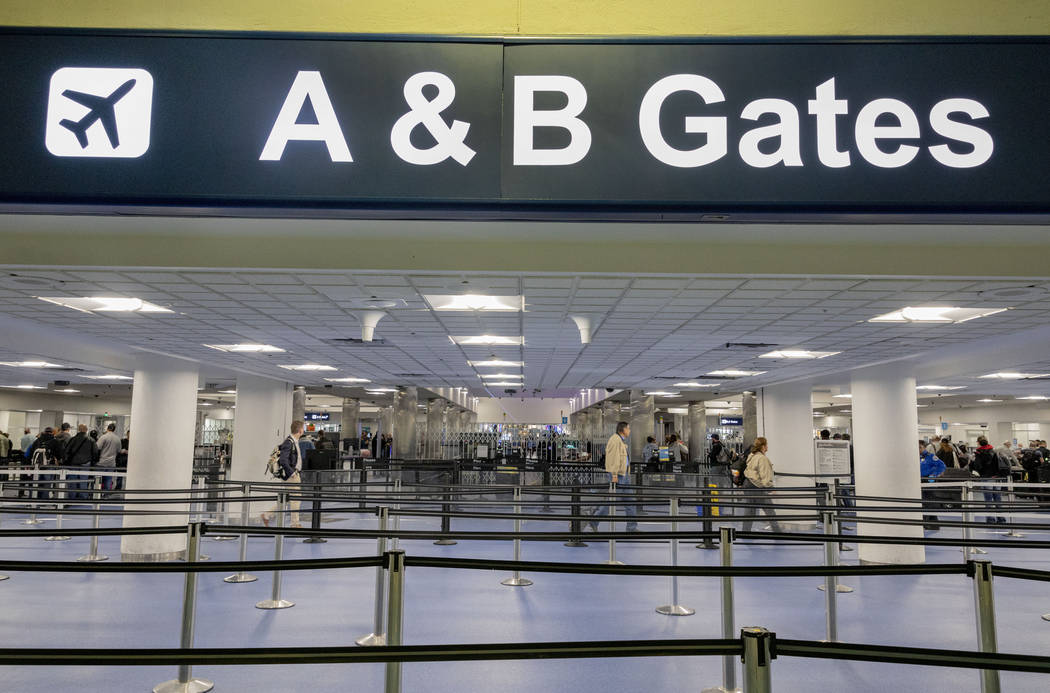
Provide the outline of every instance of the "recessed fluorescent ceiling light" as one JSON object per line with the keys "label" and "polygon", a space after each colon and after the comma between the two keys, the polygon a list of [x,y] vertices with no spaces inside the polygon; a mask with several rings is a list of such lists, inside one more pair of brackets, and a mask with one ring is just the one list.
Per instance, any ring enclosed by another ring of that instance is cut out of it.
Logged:
{"label": "recessed fluorescent ceiling light", "polygon": [[172,313],[170,309],[147,302],[137,298],[115,297],[42,297],[38,299],[84,312],[133,312],[156,313]]}
{"label": "recessed fluorescent ceiling light", "polygon": [[498,382],[488,382],[484,384],[487,386],[495,386],[518,387],[523,387],[523,383],[520,381],[500,381]]}
{"label": "recessed fluorescent ceiling light", "polygon": [[834,398],[840,398],[851,399],[853,395],[849,394],[836,394],[838,395],[833,395]]}
{"label": "recessed fluorescent ceiling light", "polygon": [[682,415],[684,414],[688,414],[688,408],[668,408],[667,411],[671,414],[678,414]]}
{"label": "recessed fluorescent ceiling light", "polygon": [[328,382],[345,383],[366,383],[371,382],[370,380],[361,378],[353,377],[345,377],[341,378],[324,378],[324,380]]}
{"label": "recessed fluorescent ceiling light", "polygon": [[[984,398],[983,399],[979,399],[976,401],[980,402],[987,403],[993,403],[1002,402],[1005,400],[1000,399]],[[924,406],[929,406],[927,405],[921,405]]]}
{"label": "recessed fluorescent ceiling light", "polygon": [[88,378],[99,380],[133,380],[133,378],[129,376],[120,375],[114,374],[108,374],[104,375],[85,376]]}
{"label": "recessed fluorescent ceiling light", "polygon": [[707,373],[707,375],[719,377],[744,377],[760,375],[766,373],[766,371],[748,371],[742,370],[728,369],[726,370],[718,370]]}
{"label": "recessed fluorescent ceiling light", "polygon": [[729,408],[734,406],[731,402],[727,401],[714,401],[713,400],[704,402],[706,408],[712,408],[710,407],[718,408]]}
{"label": "recessed fluorescent ceiling light", "polygon": [[523,337],[519,336],[512,337],[506,336],[481,335],[475,336],[450,336],[450,339],[453,343],[461,345],[509,345],[516,346],[523,344]]}
{"label": "recessed fluorescent ceiling light", "polygon": [[296,371],[333,371],[337,370],[336,368],[328,365],[309,364],[300,364],[298,365],[281,365],[280,368]]}
{"label": "recessed fluorescent ceiling light", "polygon": [[821,351],[795,350],[775,350],[759,356],[759,358],[792,359],[819,359],[835,355],[842,352],[832,351],[825,352]]}
{"label": "recessed fluorescent ceiling light", "polygon": [[516,374],[504,373],[498,373],[496,374],[482,374],[480,377],[484,379],[508,379],[515,378],[520,379],[524,377]]}
{"label": "recessed fluorescent ceiling light", "polygon": [[54,392],[65,393],[79,393],[80,391],[76,389],[72,389],[66,388],[67,389],[62,389],[54,390]]}
{"label": "recessed fluorescent ceiling light", "polygon": [[956,390],[965,389],[965,386],[947,386],[930,384],[928,385],[921,385],[916,387],[917,390],[933,391],[937,391]]}
{"label": "recessed fluorescent ceiling light", "polygon": [[1050,377],[1050,374],[1021,373],[1019,372],[998,372],[980,376],[980,378],[989,379],[1017,380],[1028,379],[1032,379]]}
{"label": "recessed fluorescent ceiling light", "polygon": [[6,387],[14,389],[22,389],[26,390],[35,389],[47,389],[43,386],[34,385],[26,384],[22,384],[24,385],[6,386]]}
{"label": "recessed fluorescent ceiling light", "polygon": [[680,393],[671,391],[645,391],[643,395],[651,396],[674,397],[680,396]]}
{"label": "recessed fluorescent ceiling light", "polygon": [[489,359],[491,360],[477,361],[468,361],[468,365],[475,367],[523,367],[525,363],[518,361],[508,361],[497,359]]}
{"label": "recessed fluorescent ceiling light", "polygon": [[22,361],[20,362],[0,362],[0,365],[4,366],[26,368],[58,368],[62,367],[61,365],[42,361]]}
{"label": "recessed fluorescent ceiling light", "polygon": [[937,306],[906,307],[899,310],[869,319],[868,322],[940,323],[959,323],[978,318],[987,316],[1008,310],[1008,308],[968,308]]}
{"label": "recessed fluorescent ceiling light", "polygon": [[205,344],[204,346],[214,349],[226,352],[245,353],[285,353],[284,349],[274,346],[266,344],[257,344],[245,343],[243,344],[229,344],[221,345]]}
{"label": "recessed fluorescent ceiling light", "polygon": [[367,388],[365,392],[372,393],[392,393],[397,391],[396,388],[385,388],[378,387],[374,388]]}
{"label": "recessed fluorescent ceiling light", "polygon": [[685,382],[677,383],[673,384],[674,387],[689,388],[703,388],[716,387],[722,384],[720,383],[701,383],[693,381]]}
{"label": "recessed fluorescent ceiling light", "polygon": [[524,300],[522,296],[501,296],[470,294],[463,295],[424,295],[424,299],[428,302],[434,311],[500,311],[517,312],[523,310]]}
{"label": "recessed fluorescent ceiling light", "polygon": [[1035,395],[1030,396],[1026,396],[1015,398],[1021,400],[1046,400],[1050,399],[1050,397]]}
{"label": "recessed fluorescent ceiling light", "polygon": [[236,389],[228,389],[224,390],[217,390],[217,393],[222,394],[236,394]]}

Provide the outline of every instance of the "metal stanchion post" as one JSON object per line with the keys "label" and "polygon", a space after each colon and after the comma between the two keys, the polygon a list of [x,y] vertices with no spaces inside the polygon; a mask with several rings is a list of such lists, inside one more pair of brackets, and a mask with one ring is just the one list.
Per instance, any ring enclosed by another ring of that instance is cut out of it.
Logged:
{"label": "metal stanchion post", "polygon": [[[91,536],[90,541],[90,549],[88,554],[75,559],[80,562],[99,562],[108,560],[109,556],[98,554],[99,537],[97,533]],[[94,494],[92,507],[94,511],[93,522],[93,529],[97,531],[100,525],[100,518],[101,478],[96,476],[93,486]]]}
{"label": "metal stanchion post", "polygon": [[988,552],[976,547],[972,547],[970,543],[973,539],[973,528],[970,526],[973,522],[973,515],[967,505],[973,501],[972,482],[966,482],[962,490],[963,512],[963,520],[967,525],[963,531],[964,540],[968,542],[962,549],[964,562],[970,561],[969,556],[975,554],[980,555]]}
{"label": "metal stanchion post", "polygon": [[[736,634],[735,623],[735,614],[732,576],[723,576],[721,580],[721,604],[722,638],[731,639]],[[735,657],[727,654],[723,659],[723,686],[704,689],[703,693],[740,693],[736,683],[736,664]],[[735,532],[734,528],[722,525],[719,529],[720,537],[719,543],[721,563],[721,567],[727,568],[732,567],[732,548]]]}
{"label": "metal stanchion post", "polygon": [[[401,483],[400,472],[398,478],[394,480],[393,486],[394,496],[394,509],[395,513],[393,521],[393,528],[394,532],[399,532],[400,528],[400,515],[398,511],[401,509],[400,501]],[[399,546],[399,537],[395,534],[392,539],[391,546],[391,550],[396,551]]]}
{"label": "metal stanchion post", "polygon": [[[610,565],[623,565],[625,563],[616,559],[616,539],[610,538],[608,542],[609,548],[609,559],[603,563]],[[610,520],[616,516],[616,506],[613,504],[616,497],[616,490],[617,486],[616,482],[610,482],[610,500],[609,513]],[[610,530],[615,532],[617,526],[615,522],[610,522]]]}
{"label": "metal stanchion post", "polygon": [[[283,541],[284,537],[281,531],[285,525],[285,518],[287,513],[289,492],[281,490],[278,494],[278,508],[277,531],[275,535],[275,548],[274,561],[281,561],[283,556]],[[280,598],[282,575],[280,569],[275,569],[273,573],[272,590],[271,599],[258,602],[256,608],[268,610],[283,609],[294,606],[294,602]]]}
{"label": "metal stanchion post", "polygon": [[744,693],[771,693],[771,662],[773,658],[775,634],[761,627],[749,627],[741,630],[741,637],[743,644],[744,684],[743,689]]}
{"label": "metal stanchion post", "polygon": [[458,542],[447,537],[451,530],[451,486],[445,486],[442,508],[441,527],[441,532],[444,536],[438,540],[434,541],[434,545],[454,545]]}
{"label": "metal stanchion post", "polygon": [[[374,625],[373,632],[354,641],[359,646],[381,646],[387,644],[386,631],[384,623],[385,590],[386,584],[383,566],[377,566],[376,571]],[[386,552],[386,538],[385,533],[387,529],[388,513],[388,507],[380,505],[377,509],[379,534],[377,538],[377,553],[382,557]]]}
{"label": "metal stanchion post", "polygon": [[[656,612],[666,615],[683,616],[693,615],[695,610],[678,604],[679,592],[677,575],[671,575],[671,604],[656,608]],[[672,533],[677,532],[678,498],[673,496],[670,500],[670,512]],[[676,536],[670,540],[671,550],[671,563],[673,567],[678,567],[678,541]]]}
{"label": "metal stanchion post", "polygon": [[[303,540],[303,543],[327,543],[327,540],[319,536],[321,512],[320,513],[321,503],[319,498],[320,492],[320,485],[315,483],[312,487],[313,496],[311,502],[311,529],[315,534]],[[312,472],[315,476],[314,480],[316,481],[319,472]]]}
{"label": "metal stanchion post", "polygon": [[[515,534],[518,535],[521,530],[521,523],[520,518],[521,508],[520,504],[521,496],[521,486],[516,486],[514,490],[514,511],[515,515],[514,528]],[[532,585],[534,581],[520,577],[520,572],[515,570],[512,577],[501,581],[501,585],[508,586],[522,587]],[[516,535],[513,541],[514,547],[514,561],[521,561],[521,539]]]}
{"label": "metal stanchion post", "polygon": [[32,507],[33,511],[28,519],[24,520],[22,524],[27,525],[35,525],[42,524],[43,521],[37,518],[37,511],[39,507],[39,498],[40,490],[37,485],[39,482],[39,467],[34,464],[32,476],[32,488],[27,492],[32,495],[29,498],[31,499],[29,503]]}
{"label": "metal stanchion post", "polygon": [[[706,533],[712,532],[712,520],[713,514],[712,510],[713,496],[709,486],[709,477],[704,476],[702,480],[703,487],[700,492],[701,496],[701,503],[702,531]],[[696,545],[696,548],[712,550],[716,548],[712,537],[705,537],[701,543]]]}
{"label": "metal stanchion post", "polygon": [[[184,598],[180,642],[180,648],[189,649],[193,647],[198,572],[186,570],[184,586]],[[178,670],[178,678],[159,684],[153,688],[153,693],[203,693],[212,689],[215,685],[210,681],[192,677],[192,667],[188,664],[180,664]],[[186,558],[188,562],[197,562],[199,558],[201,523],[191,523],[188,528]]]}
{"label": "metal stanchion post", "polygon": [[[1011,506],[1016,502],[1016,495],[1012,473],[1007,476],[1007,493],[1008,501]],[[1026,535],[1012,528],[1003,535],[1016,538],[1022,538]],[[1010,520],[1012,523],[1013,519],[1011,516]]]}
{"label": "metal stanchion post", "polygon": [[[389,581],[389,600],[387,613],[388,633],[388,645],[393,646],[399,646],[403,644],[403,623],[405,556],[403,549],[384,553],[384,562],[388,569]],[[385,675],[385,693],[401,693],[401,662],[386,662]]]}
{"label": "metal stanchion post", "polygon": [[[986,560],[973,561],[974,592],[977,632],[979,651],[986,653],[997,653],[997,639],[995,619],[992,563]],[[983,669],[981,673],[981,693],[1000,693],[1000,678],[998,669]]]}
{"label": "metal stanchion post", "polygon": [[45,537],[45,541],[65,541],[70,539],[70,536],[61,534],[62,524],[62,510],[65,504],[66,496],[66,469],[59,469],[59,481],[57,486],[52,487],[52,492],[55,496],[56,506],[56,534]]}
{"label": "metal stanchion post", "polygon": [[[247,526],[249,521],[249,503],[246,499],[249,494],[249,483],[243,483],[241,487],[242,496],[241,507],[241,521],[242,525]],[[239,570],[237,573],[224,578],[224,582],[231,583],[244,583],[257,581],[257,577]],[[247,558],[247,534],[242,532],[240,536],[239,553],[239,561],[243,564]]]}
{"label": "metal stanchion post", "polygon": [[360,494],[359,508],[363,510],[366,506],[366,499],[365,495],[367,491],[367,467],[364,459],[362,456],[361,463],[361,467],[359,471],[358,493]]}
{"label": "metal stanchion post", "polygon": [[[825,606],[826,642],[837,642],[837,575],[827,575],[823,585],[825,596]],[[825,565],[831,567],[836,563],[837,553],[832,542],[825,542]],[[825,535],[831,533],[832,512],[824,512],[823,517]]]}
{"label": "metal stanchion post", "polygon": [[[224,487],[217,490],[218,493],[216,513],[220,525],[228,525],[230,516],[229,509],[229,501],[228,494],[230,489]],[[233,534],[216,534],[211,537],[215,541],[229,541],[238,539],[237,535]]]}
{"label": "metal stanchion post", "polygon": [[[562,545],[569,547],[587,547],[588,545],[582,541],[582,521],[579,519],[574,519],[570,521],[570,531],[573,536],[572,540]],[[573,486],[571,498],[572,500],[571,511],[572,515],[577,518],[580,516],[581,508],[580,504],[581,498],[579,486]]]}
{"label": "metal stanchion post", "polygon": [[[827,576],[824,583],[817,586],[818,590],[825,591],[829,589],[828,585],[833,583],[835,593],[853,593],[853,588],[839,583],[836,576]],[[825,535],[831,535],[839,533],[838,524],[834,517],[833,513],[827,511],[823,513],[823,522]],[[825,542],[825,566],[835,566],[839,565],[838,555],[834,548],[835,542]],[[835,608],[833,603],[831,608]],[[829,642],[834,640],[829,638]]]}

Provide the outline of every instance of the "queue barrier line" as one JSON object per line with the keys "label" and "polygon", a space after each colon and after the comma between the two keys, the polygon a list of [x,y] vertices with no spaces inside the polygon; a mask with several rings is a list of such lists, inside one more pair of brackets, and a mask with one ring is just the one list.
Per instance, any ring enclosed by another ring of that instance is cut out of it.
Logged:
{"label": "queue barrier line", "polygon": [[1043,571],[1035,569],[1001,566],[993,564],[992,569],[993,574],[997,577],[1012,578],[1017,579],[1050,582],[1050,571]]}
{"label": "queue barrier line", "polygon": [[1045,656],[1002,653],[958,651],[935,649],[832,642],[819,642],[802,640],[774,638],[771,648],[775,656],[789,656],[809,658],[846,660],[977,669],[990,669],[1037,673],[1050,673],[1050,657]]}
{"label": "queue barrier line", "polygon": [[379,567],[383,565],[383,556],[373,556],[318,559],[288,559],[244,562],[236,561],[202,561],[95,563],[85,563],[73,561],[0,561],[0,569],[21,572],[51,572],[74,573],[80,572],[103,573],[184,573],[223,572],[233,570],[249,570],[272,571]]}

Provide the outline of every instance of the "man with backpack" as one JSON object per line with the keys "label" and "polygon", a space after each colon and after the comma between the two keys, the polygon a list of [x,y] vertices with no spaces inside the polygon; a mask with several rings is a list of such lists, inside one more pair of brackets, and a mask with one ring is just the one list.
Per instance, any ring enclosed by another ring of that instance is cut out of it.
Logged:
{"label": "man with backpack", "polygon": [[[46,427],[33,443],[27,452],[27,456],[34,467],[42,468],[60,463],[63,459],[64,451],[64,443],[56,437],[52,427]],[[37,491],[37,500],[51,498],[47,484]],[[41,474],[37,477],[40,482],[51,482],[58,476],[54,474]]]}
{"label": "man with backpack", "polygon": [[[270,475],[284,482],[292,492],[298,489],[301,479],[300,474],[303,456],[299,444],[303,431],[303,422],[295,419],[290,426],[290,433],[277,447],[271,455],[267,468]],[[295,528],[301,527],[299,515],[300,501],[294,500],[289,503],[290,507],[290,527]],[[275,505],[270,512],[263,512],[260,517],[264,525],[268,526],[273,518],[273,512],[281,509]]]}
{"label": "man with backpack", "polygon": [[[983,479],[1003,481],[1010,475],[1009,463],[1002,459],[983,435],[977,438],[978,446],[974,452],[971,467]],[[983,491],[984,500],[990,504],[989,511],[993,508],[1001,508],[1002,494],[998,487],[990,487]],[[997,523],[1005,524],[1007,520],[1002,516],[993,516],[989,513],[985,519],[986,523],[992,524]]]}

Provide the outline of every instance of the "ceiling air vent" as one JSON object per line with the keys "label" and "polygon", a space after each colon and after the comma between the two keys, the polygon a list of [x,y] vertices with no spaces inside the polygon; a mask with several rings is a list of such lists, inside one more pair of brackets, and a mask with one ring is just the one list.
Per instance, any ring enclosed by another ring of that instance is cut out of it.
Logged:
{"label": "ceiling air vent", "polygon": [[1000,299],[1017,301],[1022,300],[1038,300],[1046,297],[1047,289],[1043,287],[1034,285],[1028,286],[1011,286],[995,288],[979,292],[979,296],[983,299]]}
{"label": "ceiling air vent", "polygon": [[725,344],[725,349],[768,349],[772,347],[780,346],[780,344],[770,343],[758,343],[730,342]]}
{"label": "ceiling air vent", "polygon": [[428,373],[395,373],[394,376],[401,378],[430,378],[435,377]]}
{"label": "ceiling air vent", "polygon": [[375,338],[367,343],[360,338],[332,338],[321,340],[325,343],[337,346],[350,347],[375,348],[380,347],[390,347],[394,345],[381,338]]}

